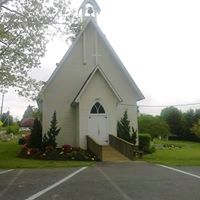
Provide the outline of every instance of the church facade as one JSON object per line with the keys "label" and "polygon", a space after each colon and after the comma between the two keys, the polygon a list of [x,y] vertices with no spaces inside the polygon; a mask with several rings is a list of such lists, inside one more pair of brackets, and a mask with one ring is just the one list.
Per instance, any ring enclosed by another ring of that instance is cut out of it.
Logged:
{"label": "church facade", "polygon": [[82,4],[80,8],[83,20],[83,28],[49,79],[47,83],[40,93],[38,100],[38,104],[43,114],[43,132],[46,133],[49,127],[53,112],[56,111],[57,115],[58,125],[61,129],[57,141],[59,145],[68,144],[76,146],[86,149],[86,135],[88,135],[101,145],[109,145],[109,134],[117,135],[117,122],[123,115],[126,109],[128,111],[128,115],[131,125],[138,131],[137,118],[137,101],[141,100],[145,98],[131,77],[99,27],[96,20],[97,14],[101,11],[95,0],[85,0]]}

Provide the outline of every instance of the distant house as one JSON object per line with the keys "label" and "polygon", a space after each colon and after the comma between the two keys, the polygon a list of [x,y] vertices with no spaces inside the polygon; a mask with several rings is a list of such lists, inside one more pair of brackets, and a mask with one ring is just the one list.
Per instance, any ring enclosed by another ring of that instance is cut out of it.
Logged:
{"label": "distant house", "polygon": [[83,26],[82,30],[66,53],[42,90],[38,99],[38,104],[43,114],[43,133],[47,132],[54,111],[57,112],[58,125],[61,129],[57,140],[59,145],[69,144],[86,148],[86,135],[90,135],[96,142],[102,145],[107,145],[109,142],[109,134],[117,135],[117,122],[123,115],[125,110],[127,110],[129,119],[133,127],[138,131],[137,116],[137,101],[144,99],[143,95],[104,35],[97,23],[96,19],[101,10],[95,0],[85,0],[80,7],[82,14]]}
{"label": "distant house", "polygon": [[34,118],[25,118],[21,120],[20,124],[21,130],[30,130],[33,126],[34,122]]}

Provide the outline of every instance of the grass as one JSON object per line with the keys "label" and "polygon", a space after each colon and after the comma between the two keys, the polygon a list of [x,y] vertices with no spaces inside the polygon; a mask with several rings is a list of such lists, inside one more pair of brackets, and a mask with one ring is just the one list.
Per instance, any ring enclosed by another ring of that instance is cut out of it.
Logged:
{"label": "grass", "polygon": [[95,163],[94,162],[78,161],[51,161],[37,160],[33,160],[18,158],[17,156],[20,151],[21,147],[18,145],[16,141],[6,142],[4,142],[0,141],[0,168],[6,168],[4,169],[11,168],[13,169],[18,168],[60,168],[77,167],[90,166]]}
{"label": "grass", "polygon": [[152,154],[144,155],[143,159],[148,162],[161,164],[173,166],[200,166],[200,143],[184,141],[165,141],[155,140],[154,144],[171,144],[176,146],[181,146],[181,148],[177,148],[165,149],[156,150],[156,152]]}

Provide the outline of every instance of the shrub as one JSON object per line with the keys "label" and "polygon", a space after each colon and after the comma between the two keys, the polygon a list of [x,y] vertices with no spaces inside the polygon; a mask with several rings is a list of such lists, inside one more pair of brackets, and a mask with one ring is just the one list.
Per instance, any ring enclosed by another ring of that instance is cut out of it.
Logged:
{"label": "shrub", "polygon": [[118,121],[117,126],[117,133],[118,137],[127,141],[130,142],[131,139],[130,134],[130,122],[128,119],[127,109],[124,113],[124,114],[120,121]]}
{"label": "shrub", "polygon": [[154,153],[156,151],[156,147],[153,145],[151,145],[149,153]]}
{"label": "shrub", "polygon": [[72,150],[72,146],[67,144],[63,145],[62,148],[63,152],[71,152]]}
{"label": "shrub", "polygon": [[[117,136],[126,141],[129,142],[133,143],[135,145],[137,141],[137,131],[132,127],[130,127],[130,120],[128,120],[128,114],[126,109],[123,116],[117,123]],[[132,134],[131,132],[132,130]]]}
{"label": "shrub", "polygon": [[150,153],[151,151],[151,135],[146,133],[147,134],[139,134],[139,149],[146,153]]}
{"label": "shrub", "polygon": [[19,125],[16,123],[11,126],[6,127],[6,133],[8,134],[12,133],[16,135],[17,134],[19,134]]}
{"label": "shrub", "polygon": [[31,131],[30,138],[28,145],[29,147],[34,148],[41,148],[42,144],[42,127],[40,122],[37,118],[33,120],[35,121],[34,122],[33,127]]}
{"label": "shrub", "polygon": [[24,145],[29,143],[30,138],[30,134],[25,134],[27,135],[21,136],[23,137],[19,139],[18,142],[19,145]]}
{"label": "shrub", "polygon": [[25,145],[26,144],[26,140],[23,136],[22,138],[19,138],[18,143],[20,145]]}
{"label": "shrub", "polygon": [[61,128],[57,128],[57,122],[58,124],[56,117],[56,111],[54,111],[50,126],[49,131],[48,129],[47,133],[44,134],[43,141],[43,147],[45,148],[47,146],[53,146],[55,148],[57,147],[56,138],[56,137],[59,133]]}

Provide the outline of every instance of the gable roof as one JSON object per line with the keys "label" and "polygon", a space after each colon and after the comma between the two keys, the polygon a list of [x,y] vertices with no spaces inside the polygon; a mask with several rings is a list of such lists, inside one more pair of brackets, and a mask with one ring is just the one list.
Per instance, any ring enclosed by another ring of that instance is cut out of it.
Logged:
{"label": "gable roof", "polygon": [[106,82],[109,86],[111,90],[112,90],[119,102],[122,102],[122,98],[119,95],[116,90],[111,83],[103,71],[98,64],[95,68],[90,74],[86,80],[83,85],[74,99],[72,103],[72,105],[74,105],[79,102],[79,99],[82,95],[86,89],[88,85],[94,76],[97,72],[98,70]]}
{"label": "gable roof", "polygon": [[55,76],[57,72],[61,67],[65,60],[67,60],[72,50],[75,46],[79,40],[79,39],[85,30],[87,26],[91,23],[93,24],[100,36],[112,54],[119,64],[120,67],[122,71],[128,80],[130,84],[130,85],[137,93],[137,101],[141,100],[145,98],[144,96],[132,78],[128,72],[120,59],[116,53],[100,28],[97,24],[93,17],[89,17],[87,22],[82,30],[76,38],[66,53],[63,57],[59,64],[58,64],[56,68],[45,85],[40,93],[40,95],[44,92]]}

